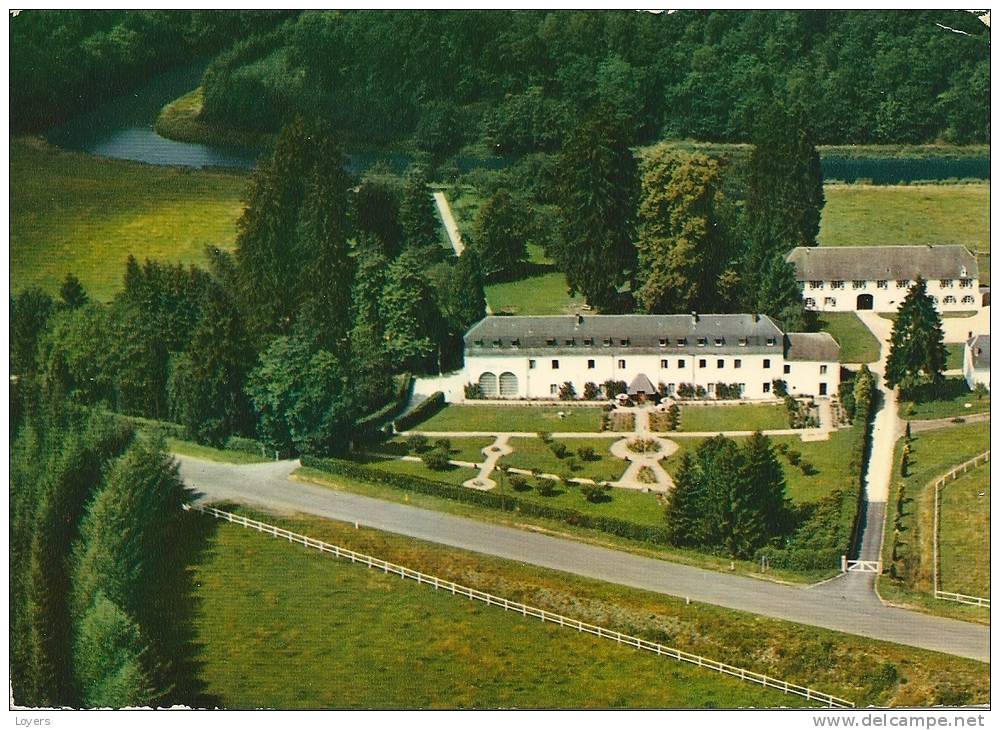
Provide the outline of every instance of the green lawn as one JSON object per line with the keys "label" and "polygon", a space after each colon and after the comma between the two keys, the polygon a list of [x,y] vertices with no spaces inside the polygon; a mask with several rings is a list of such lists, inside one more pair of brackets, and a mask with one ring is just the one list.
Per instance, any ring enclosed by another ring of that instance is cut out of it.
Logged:
{"label": "green lawn", "polygon": [[221,462],[243,464],[268,462],[272,460],[260,456],[240,451],[218,449],[187,441],[172,438],[168,438],[166,442],[167,448],[170,452],[192,457]]}
{"label": "green lawn", "polygon": [[988,597],[990,593],[990,500],[989,465],[983,465],[961,476],[956,480],[947,484],[940,492],[940,521],[939,526],[940,572],[941,590],[975,596]]}
{"label": "green lawn", "polygon": [[[217,525],[208,557],[197,568],[199,608],[196,625],[198,642],[203,645],[202,678],[223,707],[243,709],[398,708],[708,707],[805,706],[795,698],[694,667],[480,604],[332,558],[318,552],[229,525]],[[310,534],[316,534],[313,524],[304,526]]]}
{"label": "green lawn", "polygon": [[989,423],[969,423],[913,434],[907,478],[900,477],[899,466],[904,442],[901,438],[896,447],[893,482],[888,504],[887,529],[882,558],[886,566],[892,565],[892,537],[896,516],[900,484],[905,488],[902,516],[899,522],[901,528],[895,567],[896,578],[885,576],[880,580],[880,590],[885,599],[922,607],[928,610],[982,620],[981,610],[949,604],[928,597],[932,590],[932,568],[933,486],[930,482],[950,469],[990,449]]}
{"label": "green lawn", "polygon": [[155,166],[102,158],[59,150],[35,139],[12,138],[10,145],[10,282],[13,293],[35,284],[55,293],[67,272],[77,275],[93,299],[108,300],[121,288],[125,261],[131,252],[142,262],[146,257],[188,264],[205,263],[205,246],[233,247],[247,177],[237,174]]}
{"label": "green lawn", "polygon": [[[505,457],[501,460],[503,464],[526,469],[536,469],[542,472],[559,475],[570,474],[575,477],[584,477],[597,480],[612,481],[619,479],[627,467],[627,462],[611,455],[609,449],[616,439],[610,438],[600,438],[588,439],[580,438],[564,439],[558,442],[564,444],[569,450],[570,456],[559,460],[549,447],[538,438],[512,438],[509,443],[514,449],[514,453]],[[584,461],[578,454],[578,449],[588,447],[594,450],[596,459],[592,461]],[[572,472],[566,462],[571,456],[580,467]]]}
{"label": "green lawn", "polygon": [[[496,440],[488,437],[452,437],[448,439],[451,446],[450,454],[452,460],[482,463],[485,458],[482,450],[490,445]],[[421,456],[407,447],[407,437],[396,437],[372,450],[381,453],[399,455]],[[428,439],[429,446],[433,447],[438,438]]]}
{"label": "green lawn", "polygon": [[947,358],[945,368],[946,370],[957,369],[963,369],[964,363],[965,343],[952,343],[945,345],[947,350]]}
{"label": "green lawn", "polygon": [[783,404],[744,404],[734,406],[681,406],[679,430],[683,432],[757,431],[783,429],[789,428],[787,410]]}
{"label": "green lawn", "polygon": [[[594,407],[553,406],[457,405],[448,405],[432,417],[412,428],[421,431],[475,431],[496,433],[505,432],[600,432],[601,409]],[[562,418],[558,417],[560,412],[566,415]]]}
{"label": "green lawn", "polygon": [[841,349],[840,361],[844,363],[870,363],[879,360],[880,348],[878,340],[853,312],[841,312],[837,313],[825,312],[818,314],[818,321],[821,331],[829,332],[840,345]]}
{"label": "green lawn", "polygon": [[569,296],[565,273],[554,271],[547,271],[517,281],[486,285],[485,289],[487,300],[494,314],[504,313],[512,315],[551,315],[573,313],[580,311],[585,302],[582,296]]}
{"label": "green lawn", "polygon": [[990,394],[980,397],[969,389],[963,376],[947,377],[940,386],[934,387],[929,385],[921,386],[913,401],[900,401],[900,418],[912,420],[923,420],[958,417],[990,411]]}
{"label": "green lawn", "polygon": [[358,455],[353,460],[379,470],[392,473],[444,482],[458,486],[478,475],[479,469],[452,466],[442,471],[436,471],[429,468],[421,462],[410,461],[394,458],[385,458]]}
{"label": "green lawn", "polygon": [[[196,577],[201,586],[197,637],[205,647],[203,678],[227,706],[257,705],[456,706],[670,706],[692,702],[717,706],[762,705],[762,690],[746,684],[732,685],[723,677],[552,626],[444,594],[228,525],[218,525],[213,545]],[[986,664],[734,611],[575,576],[345,524],[304,517],[282,517],[252,515],[308,535],[483,590],[846,697],[861,706],[963,704],[989,701],[989,668]],[[793,697],[767,694],[775,703],[795,704]],[[728,687],[750,695],[720,695]],[[241,627],[239,641],[233,639],[233,626]]]}
{"label": "green lawn", "polygon": [[[556,484],[553,495],[543,496],[533,489],[521,492],[508,491],[520,499],[557,508],[564,508],[595,516],[614,518],[638,524],[659,527],[664,524],[664,512],[665,506],[660,496],[635,490],[611,488],[598,503],[590,502],[583,496],[580,487],[574,484]],[[538,482],[533,478],[528,478],[530,483]],[[492,477],[497,480],[497,474]]]}

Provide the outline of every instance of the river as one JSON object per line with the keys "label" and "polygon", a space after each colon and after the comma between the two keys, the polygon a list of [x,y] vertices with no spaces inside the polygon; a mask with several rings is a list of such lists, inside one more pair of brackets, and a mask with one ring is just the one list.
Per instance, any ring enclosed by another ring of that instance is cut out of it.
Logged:
{"label": "river", "polygon": [[[133,91],[110,101],[51,130],[45,136],[49,141],[59,146],[96,155],[160,165],[253,169],[262,150],[182,142],[166,139],[155,132],[153,125],[160,110],[164,105],[197,87],[207,63],[203,61],[160,74]],[[877,184],[971,178],[990,180],[989,155],[971,157],[893,158],[878,157],[862,158],[828,155],[821,159],[824,179],[848,182],[866,181]],[[362,172],[376,162],[385,161],[394,171],[402,171],[414,159],[405,153],[372,151],[355,151],[348,154],[350,170],[355,173]],[[499,168],[510,164],[511,159],[460,157],[455,160],[461,172],[478,167]]]}

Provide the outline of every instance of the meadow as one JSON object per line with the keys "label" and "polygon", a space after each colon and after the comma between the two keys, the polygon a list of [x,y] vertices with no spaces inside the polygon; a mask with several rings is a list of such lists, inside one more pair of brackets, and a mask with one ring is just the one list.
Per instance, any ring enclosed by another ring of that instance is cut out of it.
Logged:
{"label": "meadow", "polygon": [[946,485],[940,492],[940,530],[939,537],[941,590],[975,596],[989,597],[990,593],[990,465],[984,465],[973,470]]}
{"label": "meadow", "polygon": [[190,264],[206,264],[205,246],[233,248],[247,176],[236,173],[153,166],[74,153],[55,148],[37,138],[12,138],[10,144],[10,278],[12,293],[36,285],[54,294],[68,272],[77,275],[93,300],[109,301],[122,286],[125,262],[130,253],[141,261],[147,258]]}

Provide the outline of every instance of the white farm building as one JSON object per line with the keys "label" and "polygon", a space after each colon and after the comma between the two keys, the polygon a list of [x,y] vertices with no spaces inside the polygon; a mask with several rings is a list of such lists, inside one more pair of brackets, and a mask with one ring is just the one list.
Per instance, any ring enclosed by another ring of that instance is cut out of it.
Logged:
{"label": "white farm building", "polygon": [[472,327],[464,337],[465,381],[479,385],[485,398],[534,399],[556,399],[562,383],[571,382],[579,398],[588,382],[599,386],[609,380],[625,382],[632,393],[650,395],[661,383],[668,394],[675,394],[682,384],[703,387],[711,399],[718,384],[737,385],[744,399],[773,399],[773,380],[784,380],[791,395],[832,396],[838,392],[840,345],[827,333],[784,333],[770,317],[747,314],[685,315],[489,316]]}
{"label": "white farm building", "polygon": [[835,312],[869,310],[895,313],[919,275],[926,281],[927,291],[940,311],[976,310],[980,308],[979,273],[976,258],[966,247],[959,245],[921,246],[799,247],[792,250],[785,259],[793,265],[807,310]]}
{"label": "white farm building", "polygon": [[990,386],[990,335],[984,334],[970,338],[965,344],[963,366],[963,374],[971,390],[977,385],[981,383],[989,390]]}

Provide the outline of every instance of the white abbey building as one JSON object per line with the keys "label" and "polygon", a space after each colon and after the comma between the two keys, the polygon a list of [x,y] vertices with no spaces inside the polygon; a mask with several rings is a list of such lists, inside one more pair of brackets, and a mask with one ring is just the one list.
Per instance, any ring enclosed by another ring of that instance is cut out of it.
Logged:
{"label": "white abbey building", "polygon": [[716,383],[738,384],[744,399],[773,399],[772,380],[783,380],[792,395],[832,396],[838,392],[840,345],[827,333],[784,333],[770,317],[746,314],[690,315],[488,316],[472,327],[465,336],[465,382],[479,384],[486,398],[555,399],[563,382],[571,382],[580,398],[588,381],[599,386],[607,380],[624,381],[632,393],[651,395],[661,382],[672,395],[682,383],[704,387],[709,398],[714,397]]}
{"label": "white abbey building", "polygon": [[794,267],[807,309],[830,312],[868,310],[879,312],[895,312],[919,275],[927,282],[927,291],[940,311],[976,310],[980,308],[979,273],[976,258],[966,247],[959,245],[935,246],[809,247],[799,247],[792,250],[786,258]]}

